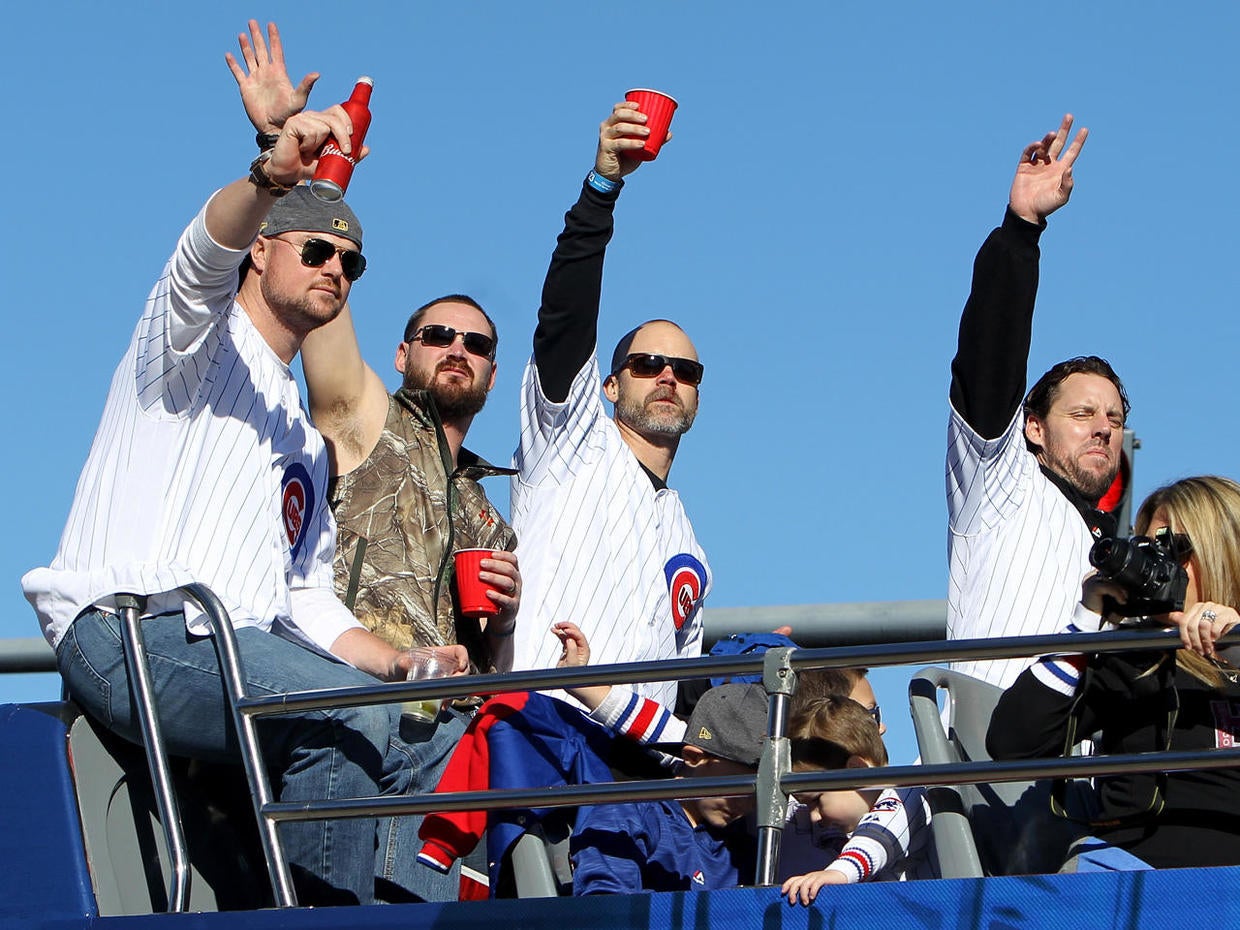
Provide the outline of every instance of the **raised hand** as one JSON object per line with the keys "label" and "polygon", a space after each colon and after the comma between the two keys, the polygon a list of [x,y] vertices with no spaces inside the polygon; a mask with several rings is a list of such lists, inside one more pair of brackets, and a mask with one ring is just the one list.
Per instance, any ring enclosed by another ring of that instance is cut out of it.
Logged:
{"label": "raised hand", "polygon": [[256,129],[263,133],[278,133],[288,119],[305,108],[311,88],[319,77],[319,73],[313,72],[305,76],[297,87],[293,87],[287,73],[279,32],[274,22],[268,23],[268,39],[265,43],[258,21],[252,19],[248,22],[249,36],[244,33],[238,35],[244,68],[230,52],[225,54],[226,61],[238,85],[246,112]]}
{"label": "raised hand", "polygon": [[[610,116],[599,125],[599,142],[596,156],[595,173],[612,181],[619,180],[639,167],[642,162],[628,154],[641,149],[649,132],[645,125],[647,119],[630,101],[623,101],[614,105]],[[669,131],[667,139],[672,135]]]}
{"label": "raised hand", "polygon": [[1052,213],[1068,202],[1073,186],[1072,168],[1088,135],[1088,129],[1081,129],[1065,148],[1073,123],[1072,114],[1066,114],[1057,132],[1050,133],[1025,148],[1011,188],[1010,205],[1014,213],[1030,222],[1040,224]]}

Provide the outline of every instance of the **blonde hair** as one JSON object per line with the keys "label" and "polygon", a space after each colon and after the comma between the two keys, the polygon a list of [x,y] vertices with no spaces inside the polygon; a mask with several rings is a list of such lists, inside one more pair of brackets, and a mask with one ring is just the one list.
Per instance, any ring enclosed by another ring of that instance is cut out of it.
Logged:
{"label": "blonde hair", "polygon": [[[1172,532],[1187,534],[1192,543],[1191,561],[1200,599],[1230,606],[1240,605],[1240,484],[1221,476],[1198,476],[1182,479],[1157,489],[1148,496],[1139,509],[1135,521],[1135,531],[1144,535],[1156,512],[1163,509]],[[1222,687],[1225,680],[1217,668],[1202,656],[1188,650],[1177,650],[1177,665],[1200,680],[1214,687]]]}

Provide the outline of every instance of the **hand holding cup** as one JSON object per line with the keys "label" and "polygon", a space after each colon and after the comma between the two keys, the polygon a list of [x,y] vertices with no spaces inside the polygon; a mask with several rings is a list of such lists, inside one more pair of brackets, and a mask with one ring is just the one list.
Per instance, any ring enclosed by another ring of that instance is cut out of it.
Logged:
{"label": "hand holding cup", "polygon": [[661,147],[670,136],[669,129],[673,114],[678,105],[677,101],[669,95],[654,90],[641,88],[629,90],[624,99],[634,104],[639,111],[646,116],[646,127],[649,131],[642,147],[626,154],[640,161],[653,161],[658,155]]}
{"label": "hand holding cup", "polygon": [[520,599],[520,575],[515,554],[506,551],[477,548],[458,550],[454,555],[458,605],[462,615],[468,617],[504,620],[514,618]]}
{"label": "hand holding cup", "polygon": [[[410,659],[409,670],[405,680],[411,681],[449,677],[459,672],[458,664],[454,657],[432,648],[424,647],[415,647],[405,653]],[[402,704],[402,711],[420,721],[434,722],[446,701],[439,699],[424,699],[416,701],[407,701]]]}

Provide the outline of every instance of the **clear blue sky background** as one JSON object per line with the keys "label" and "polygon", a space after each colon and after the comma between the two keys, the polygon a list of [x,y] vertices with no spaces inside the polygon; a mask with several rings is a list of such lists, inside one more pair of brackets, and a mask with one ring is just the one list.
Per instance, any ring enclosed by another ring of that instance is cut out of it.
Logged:
{"label": "clear blue sky background", "polygon": [[[255,150],[224,56],[249,15],[280,22],[293,75],[322,71],[311,105],[337,103],[362,72],[374,76],[372,156],[358,171],[349,198],[364,221],[369,270],[352,295],[364,354],[394,384],[391,358],[407,312],[433,295],[464,290],[489,307],[501,330],[499,383],[469,442],[491,460],[506,461],[517,438],[517,391],[549,253],[593,155],[598,123],[629,86],[658,86],[679,98],[675,141],[632,177],[622,197],[605,278],[601,338],[607,348],[637,320],[672,316],[695,338],[707,368],[699,420],[683,444],[670,479],[682,492],[715,571],[714,605],[739,606],[944,597],[946,585],[943,466],[948,368],[975,249],[1001,216],[1018,153],[1070,111],[1093,133],[1077,165],[1077,191],[1043,237],[1043,272],[1030,371],[1082,352],[1107,355],[1127,380],[1138,437],[1137,493],[1192,472],[1235,473],[1239,443],[1232,419],[1238,322],[1236,188],[1239,7],[1233,3],[738,3],[531,3],[20,4],[9,10],[2,72],[8,106],[3,161],[7,303],[0,428],[10,441],[3,474],[9,530],[0,535],[0,636],[36,636],[37,624],[17,585],[21,573],[52,558],[114,366],[176,236],[213,189],[244,173]],[[0,680],[1,699],[52,698],[55,681]],[[906,674],[877,676],[888,718],[900,715]],[[905,727],[891,733],[894,759],[911,759]]]}

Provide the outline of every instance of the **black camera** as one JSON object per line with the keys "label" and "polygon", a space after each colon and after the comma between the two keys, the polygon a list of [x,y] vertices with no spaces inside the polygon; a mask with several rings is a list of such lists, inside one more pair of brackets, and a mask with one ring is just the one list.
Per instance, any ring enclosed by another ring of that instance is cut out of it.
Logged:
{"label": "black camera", "polygon": [[1183,609],[1188,577],[1173,534],[1160,532],[1153,538],[1142,536],[1127,538],[1102,538],[1093,544],[1088,559],[1098,571],[1099,577],[1125,589],[1129,596],[1126,604],[1118,604],[1111,598],[1105,598],[1106,612],[1130,617],[1159,615]]}

